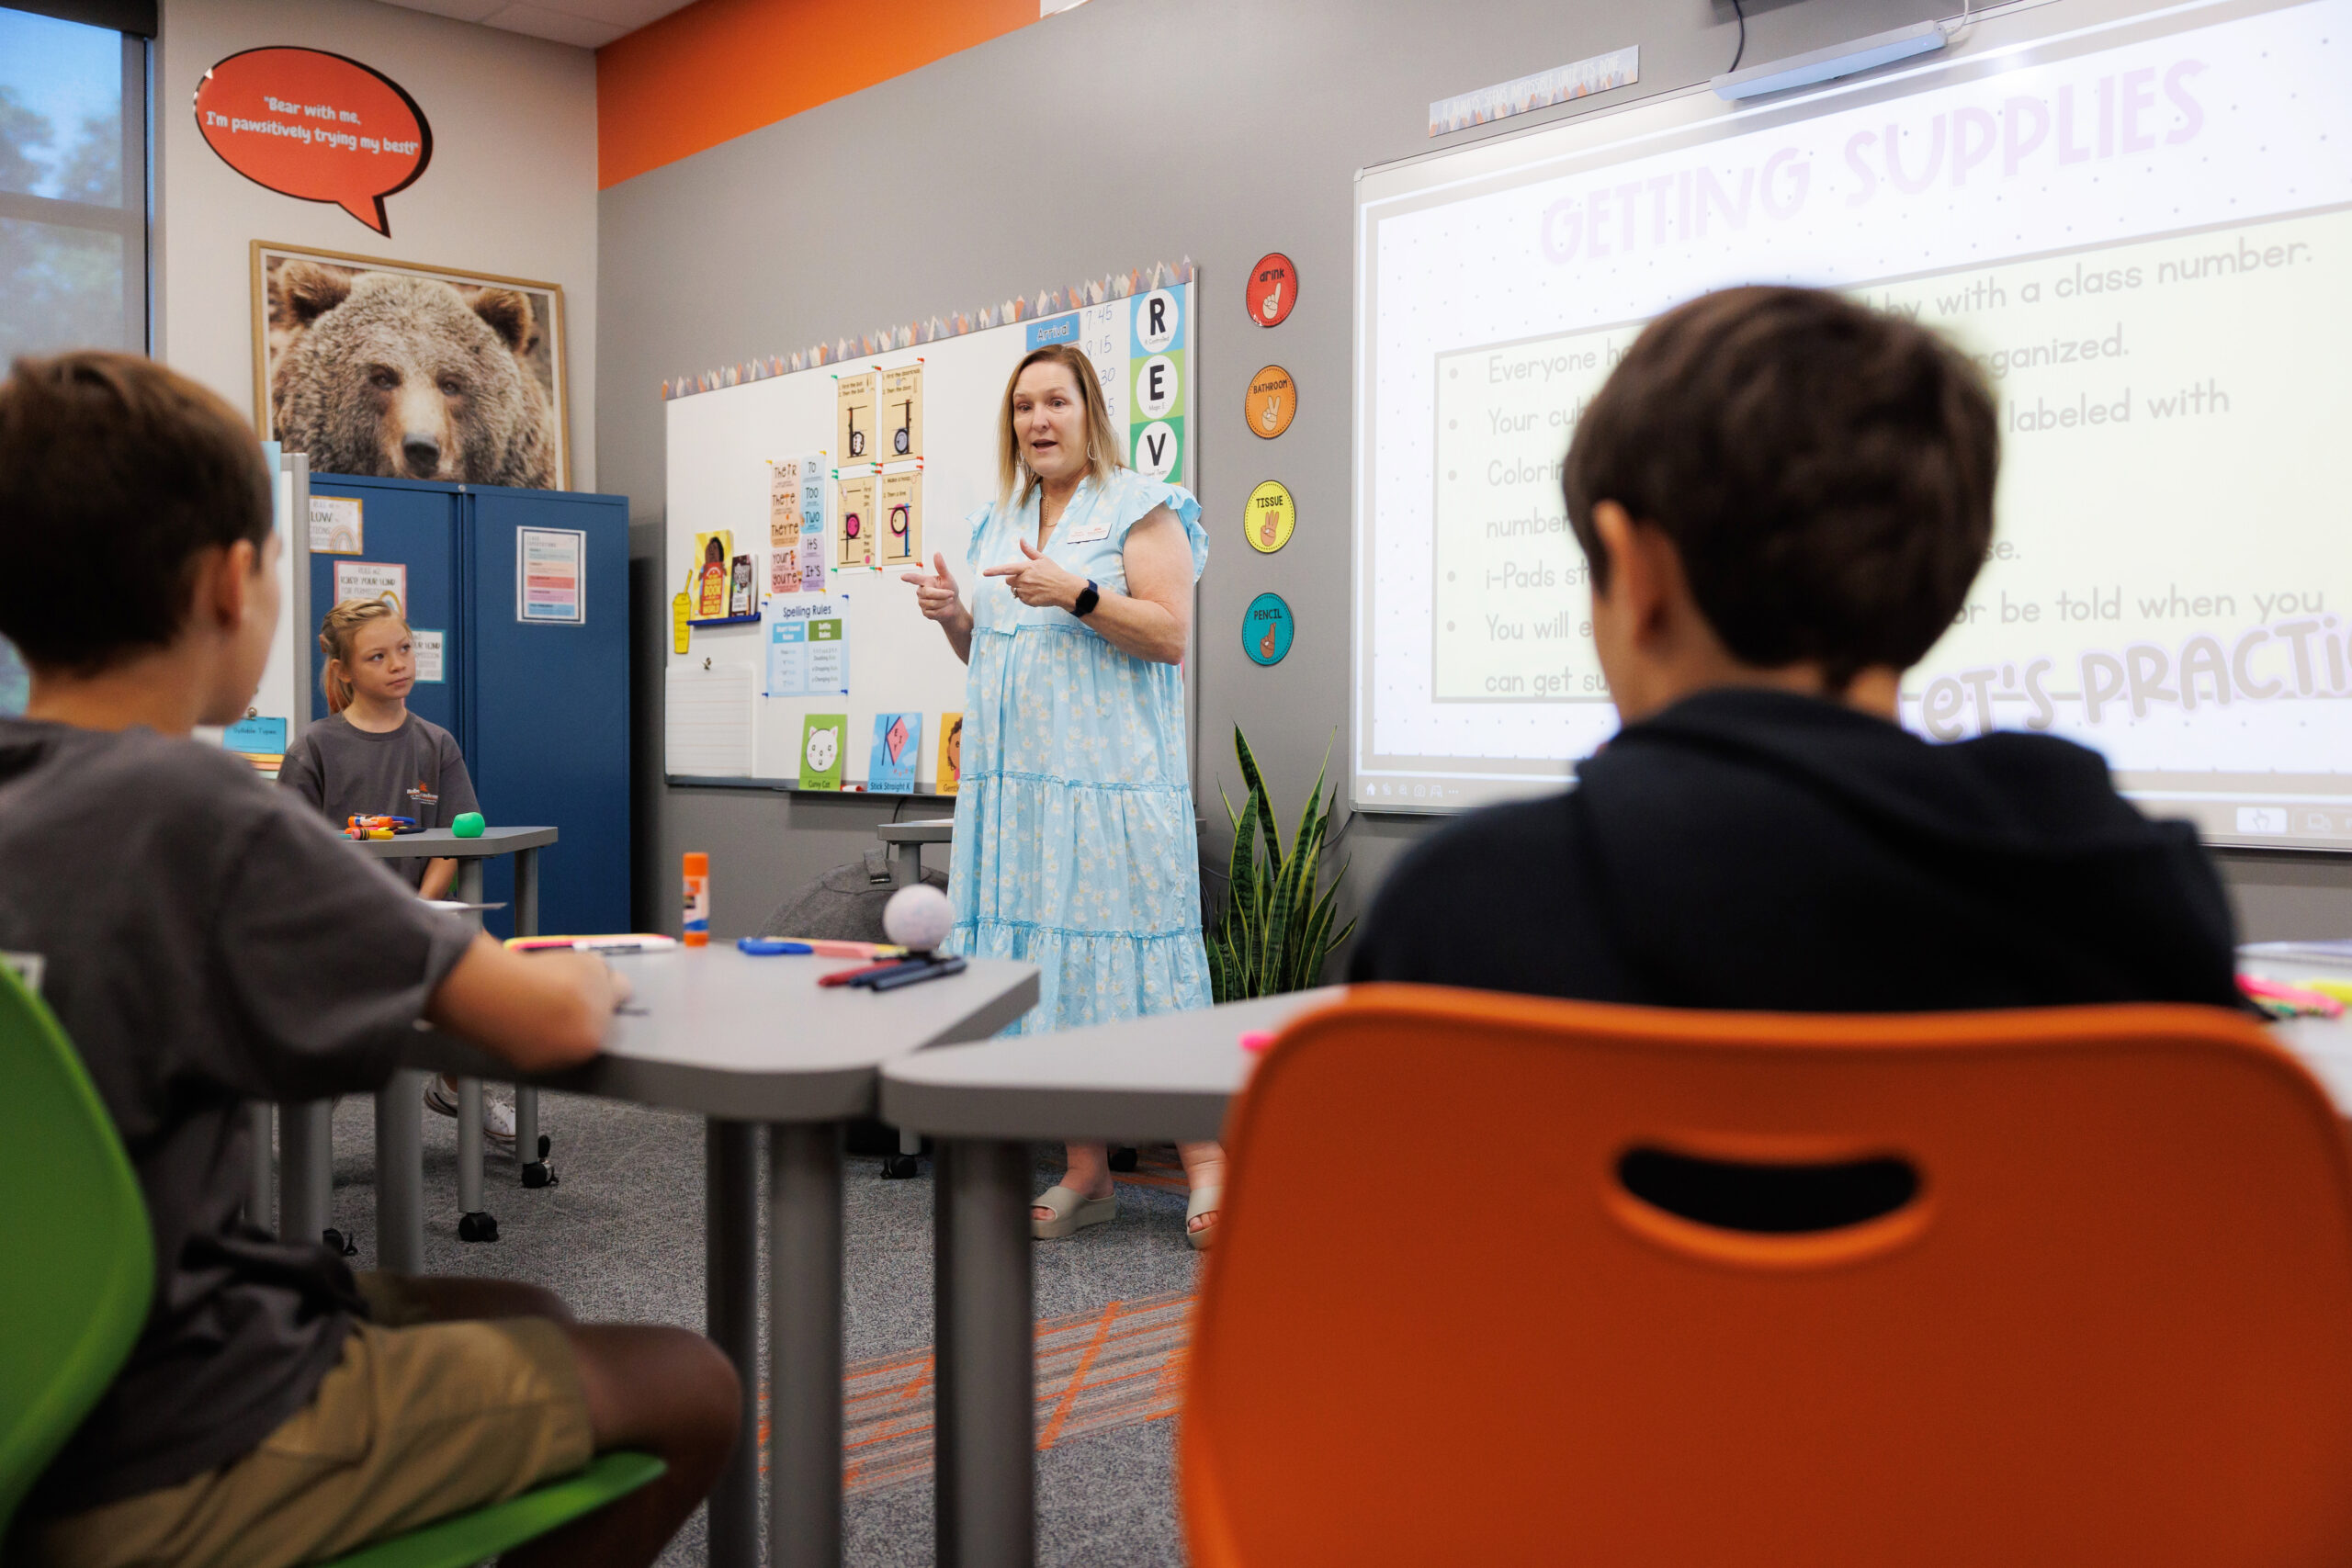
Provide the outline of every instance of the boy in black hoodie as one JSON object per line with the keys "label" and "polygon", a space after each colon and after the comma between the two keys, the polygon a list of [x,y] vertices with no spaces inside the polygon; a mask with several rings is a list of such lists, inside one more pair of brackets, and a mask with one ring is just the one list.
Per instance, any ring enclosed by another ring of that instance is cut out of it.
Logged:
{"label": "boy in black hoodie", "polygon": [[2231,912],[2192,828],[2146,819],[2116,794],[2098,755],[2051,735],[2003,733],[1933,746],[1898,728],[1897,683],[1958,615],[1990,542],[1998,438],[1992,399],[1971,364],[1928,331],[1819,290],[1747,287],[1686,303],[1647,328],[1582,418],[1563,467],[1566,512],[1591,567],[1593,637],[1624,728],[1559,796],[1477,811],[1419,845],[1383,886],[1351,959],[1351,978],[1422,982],[1650,1005],[1807,1011],[1901,1011],[2151,999],[2235,1006]]}

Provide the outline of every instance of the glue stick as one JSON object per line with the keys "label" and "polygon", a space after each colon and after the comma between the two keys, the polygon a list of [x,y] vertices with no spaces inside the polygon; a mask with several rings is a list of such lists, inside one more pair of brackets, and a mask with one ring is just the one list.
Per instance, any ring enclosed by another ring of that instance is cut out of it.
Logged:
{"label": "glue stick", "polygon": [[708,855],[705,852],[688,852],[684,855],[684,944],[690,947],[707,946],[709,940],[709,895]]}

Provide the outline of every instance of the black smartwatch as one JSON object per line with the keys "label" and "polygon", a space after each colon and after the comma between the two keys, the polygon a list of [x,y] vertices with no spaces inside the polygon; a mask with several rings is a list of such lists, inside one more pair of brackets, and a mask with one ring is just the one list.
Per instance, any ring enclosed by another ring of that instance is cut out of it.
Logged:
{"label": "black smartwatch", "polygon": [[1099,604],[1100,595],[1098,584],[1093,580],[1088,580],[1084,587],[1076,597],[1072,612],[1074,615],[1082,618],[1093,612]]}

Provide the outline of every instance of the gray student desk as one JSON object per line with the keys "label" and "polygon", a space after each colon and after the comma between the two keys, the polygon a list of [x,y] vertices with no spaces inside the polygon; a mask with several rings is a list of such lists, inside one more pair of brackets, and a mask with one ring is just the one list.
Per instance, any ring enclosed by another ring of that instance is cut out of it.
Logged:
{"label": "gray student desk", "polygon": [[[375,1156],[379,1267],[412,1274],[424,1269],[424,1212],[421,1104],[424,1074],[398,1070],[375,1099]],[[355,852],[378,859],[457,858],[456,897],[468,904],[482,902],[483,860],[506,853],[515,855],[515,931],[522,936],[538,934],[538,851],[558,841],[557,828],[489,827],[477,838],[459,838],[445,829],[380,840],[350,840]],[[332,1190],[331,1100],[286,1107],[281,1119],[283,1136],[280,1235],[315,1240],[328,1226]],[[479,1076],[458,1080],[459,1205],[462,1217],[483,1212],[482,1085]],[[251,1213],[266,1214],[269,1156],[266,1107],[256,1107]],[[518,1087],[515,1110],[517,1161],[536,1159],[538,1133],[537,1090]]]}
{"label": "gray student desk", "polygon": [[952,842],[955,821],[953,817],[877,824],[876,834],[890,850],[894,883],[906,886],[922,879],[922,851],[923,845]]}
{"label": "gray student desk", "polygon": [[[423,1168],[420,1111],[423,1074],[401,1070],[376,1097],[375,1122],[378,1240],[379,1266],[398,1272],[423,1270]],[[379,859],[453,858],[460,862],[455,892],[466,903],[482,902],[482,861],[493,855],[515,855],[515,918],[518,935],[537,934],[537,852],[559,839],[553,827],[487,828],[480,837],[464,840],[443,829],[383,840],[351,840],[356,852]],[[331,1100],[288,1107],[281,1120],[284,1145],[280,1235],[316,1237],[328,1226],[332,1190]],[[482,1211],[481,1081],[471,1077],[459,1081],[459,1203],[461,1215],[473,1216]],[[269,1152],[266,1107],[256,1108],[252,1213],[266,1213]],[[515,1103],[518,1160],[537,1144],[537,1091],[521,1088]]]}
{"label": "gray student desk", "polygon": [[[886,993],[817,985],[818,977],[855,962],[794,955],[752,957],[715,940],[712,947],[616,954],[610,960],[634,988],[597,1059],[539,1081],[547,1086],[700,1114],[707,1119],[707,1295],[708,1333],[743,1374],[746,1390],[737,1451],[711,1499],[709,1560],[714,1568],[748,1568],[756,1561],[759,1460],[757,1132],[768,1123],[771,1561],[826,1568],[840,1562],[843,1464],[842,1122],[873,1113],[879,1066],[924,1047],[986,1039],[1029,1010],[1038,998],[1037,969],[1026,964],[975,959],[964,973]],[[404,1059],[409,1067],[481,1076],[499,1069],[479,1050],[435,1032],[421,1032]]]}
{"label": "gray student desk", "polygon": [[[2346,1018],[2335,1020],[2308,1017],[2280,1021],[2270,1025],[2274,1038],[2297,1056],[2327,1090],[2341,1114],[2352,1121],[2352,1010]],[[2352,952],[2332,953],[2313,945],[2293,942],[2244,944],[2237,952],[2239,972],[2289,983],[2315,978],[2342,982],[2352,981]]]}
{"label": "gray student desk", "polygon": [[1034,1201],[1030,1142],[1207,1140],[1221,1137],[1227,1111],[1258,1058],[1238,1044],[1243,1032],[1276,1030],[1297,1014],[1339,1000],[1346,989],[1336,987],[1096,1027],[921,1053],[891,1060],[882,1069],[880,1120],[937,1139],[934,1290],[936,1381],[935,1465],[937,1561],[961,1568],[1028,1568],[1034,1560],[1035,1360],[1030,1209]]}

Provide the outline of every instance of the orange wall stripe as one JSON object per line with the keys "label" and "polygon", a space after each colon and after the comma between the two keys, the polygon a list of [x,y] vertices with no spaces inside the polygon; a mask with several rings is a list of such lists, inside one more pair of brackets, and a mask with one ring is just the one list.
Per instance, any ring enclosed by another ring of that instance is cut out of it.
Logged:
{"label": "orange wall stripe", "polygon": [[834,98],[871,86],[1039,19],[1037,0],[700,0],[605,47],[597,52],[600,187],[607,187]]}

